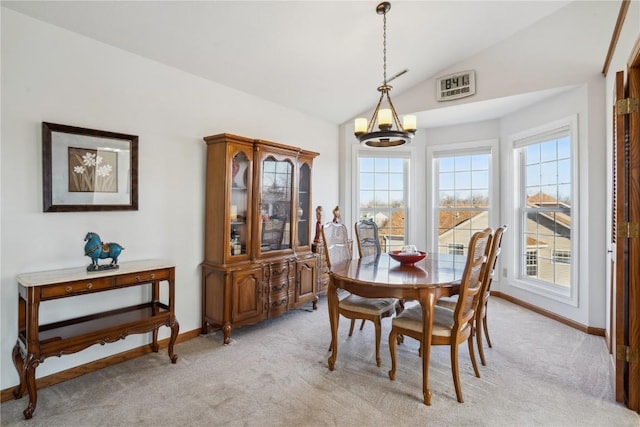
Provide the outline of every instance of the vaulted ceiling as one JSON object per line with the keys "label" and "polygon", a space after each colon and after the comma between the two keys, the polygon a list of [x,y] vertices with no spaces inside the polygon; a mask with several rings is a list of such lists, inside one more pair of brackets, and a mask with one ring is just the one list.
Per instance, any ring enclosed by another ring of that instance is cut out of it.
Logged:
{"label": "vaulted ceiling", "polygon": [[[340,124],[371,108],[378,99],[377,87],[382,81],[382,16],[375,13],[377,2],[361,1],[28,1],[2,1],[3,6],[88,37],[201,77],[271,101],[333,123]],[[389,77],[405,69],[410,70],[392,82],[392,97],[511,36],[571,3],[567,1],[448,1],[394,1],[387,17],[387,72]],[[538,95],[510,101],[532,102],[544,95]],[[508,102],[495,108],[513,108]],[[491,105],[484,105],[485,114]]]}

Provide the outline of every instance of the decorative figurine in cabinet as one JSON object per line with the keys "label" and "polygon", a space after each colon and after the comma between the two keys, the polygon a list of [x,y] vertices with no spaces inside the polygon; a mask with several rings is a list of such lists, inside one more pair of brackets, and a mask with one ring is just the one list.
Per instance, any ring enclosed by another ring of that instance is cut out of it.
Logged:
{"label": "decorative figurine in cabinet", "polygon": [[207,160],[205,218],[205,258],[202,264],[202,333],[215,329],[223,329],[225,345],[230,341],[231,329],[277,316],[311,302],[317,309],[317,258],[311,250],[310,239],[311,185],[313,161],[317,153],[273,142],[252,139],[229,134],[221,134],[203,138],[207,144]]}

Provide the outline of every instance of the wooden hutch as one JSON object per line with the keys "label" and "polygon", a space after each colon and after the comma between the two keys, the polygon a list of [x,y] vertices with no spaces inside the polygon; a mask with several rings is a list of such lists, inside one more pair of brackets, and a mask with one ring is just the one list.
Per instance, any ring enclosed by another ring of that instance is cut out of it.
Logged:
{"label": "wooden hutch", "polygon": [[206,201],[205,214],[205,259],[202,264],[202,332],[206,333],[213,329],[223,329],[225,345],[229,343],[232,329],[281,315],[290,310],[312,302],[317,309],[317,259],[311,248],[311,191],[312,165],[317,153],[290,146],[228,134],[220,134],[203,138],[207,144]]}

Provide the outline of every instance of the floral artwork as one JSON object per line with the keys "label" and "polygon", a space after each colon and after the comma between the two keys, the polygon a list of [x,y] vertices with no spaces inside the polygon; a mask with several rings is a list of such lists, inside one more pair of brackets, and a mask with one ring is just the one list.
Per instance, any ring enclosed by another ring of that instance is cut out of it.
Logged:
{"label": "floral artwork", "polygon": [[117,183],[117,152],[82,148],[68,147],[69,183],[69,192],[118,192]]}

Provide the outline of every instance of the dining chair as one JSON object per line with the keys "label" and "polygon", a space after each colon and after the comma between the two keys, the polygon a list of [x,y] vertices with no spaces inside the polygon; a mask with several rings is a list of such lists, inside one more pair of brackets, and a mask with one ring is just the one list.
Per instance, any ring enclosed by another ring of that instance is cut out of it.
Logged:
{"label": "dining chair", "polygon": [[[452,348],[450,353],[452,374],[458,402],[463,403],[463,399],[459,375],[458,347],[466,340],[468,344],[470,357],[476,377],[480,377],[474,353],[473,336],[474,325],[473,321],[478,298],[482,285],[482,276],[487,265],[487,257],[491,246],[492,234],[491,227],[484,230],[474,233],[469,242],[467,259],[459,288],[458,300],[454,310],[441,306],[435,305],[432,324],[431,339],[431,345],[448,345]],[[409,336],[421,342],[421,357],[423,349],[422,339],[425,322],[423,318],[421,305],[417,304],[406,309],[392,319],[392,328],[389,337],[389,343],[392,365],[389,375],[391,380],[395,380],[397,339],[399,335]]]}
{"label": "dining chair", "polygon": [[[381,318],[388,317],[394,314],[397,300],[394,298],[366,298],[351,294],[339,300],[338,309],[339,314],[351,320],[349,336],[353,336],[352,335],[356,319],[369,320],[373,322],[375,329],[376,346],[375,351],[377,367],[381,366],[380,348],[381,334]],[[322,230],[323,239],[328,266],[330,271],[337,264],[351,259],[352,255],[349,247],[347,227],[343,224],[330,222],[323,225]]]}
{"label": "dining chair", "polygon": [[381,244],[380,246],[378,227],[374,221],[367,219],[361,219],[354,225],[359,255],[360,258],[371,255],[377,255],[381,253]]}
{"label": "dining chair", "polygon": [[[487,260],[487,267],[483,275],[481,290],[478,299],[478,304],[475,315],[474,322],[474,329],[476,336],[477,345],[482,366],[486,366],[486,360],[483,349],[482,337],[483,331],[490,349],[492,346],[488,331],[487,314],[488,301],[490,296],[491,286],[498,258],[500,254],[503,235],[509,226],[503,225],[496,230],[493,236],[491,248]],[[457,301],[457,297],[439,299],[436,304],[452,309],[454,309]]]}
{"label": "dining chair", "polygon": [[495,231],[492,241],[492,247],[488,258],[487,265],[483,280],[481,291],[478,300],[478,306],[475,321],[477,344],[482,365],[486,367],[486,364],[482,341],[482,331],[484,331],[488,346],[492,347],[491,341],[489,336],[487,320],[487,310],[493,278],[498,258],[501,251],[501,245],[503,236],[508,227],[507,225],[503,225]]}

